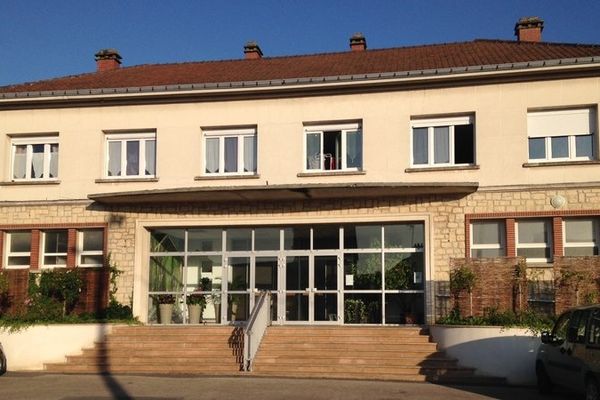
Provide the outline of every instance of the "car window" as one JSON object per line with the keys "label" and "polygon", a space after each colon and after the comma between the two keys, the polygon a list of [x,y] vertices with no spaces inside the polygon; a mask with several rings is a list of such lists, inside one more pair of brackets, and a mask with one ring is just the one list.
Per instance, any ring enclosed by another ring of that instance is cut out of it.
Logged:
{"label": "car window", "polygon": [[571,321],[571,326],[576,334],[572,339],[574,343],[585,343],[585,335],[587,322],[590,314],[590,310],[579,310],[574,312]]}
{"label": "car window", "polygon": [[600,309],[595,309],[592,313],[590,321],[590,326],[588,334],[588,339],[587,343],[591,345],[600,345]]}
{"label": "car window", "polygon": [[567,327],[568,329],[571,313],[567,313],[560,316],[554,327],[552,333],[552,337],[553,335],[555,341],[561,343],[565,341],[567,333]]}

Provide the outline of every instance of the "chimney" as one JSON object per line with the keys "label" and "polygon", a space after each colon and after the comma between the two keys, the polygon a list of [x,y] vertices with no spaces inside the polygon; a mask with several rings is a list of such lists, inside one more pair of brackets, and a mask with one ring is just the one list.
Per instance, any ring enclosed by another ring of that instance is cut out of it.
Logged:
{"label": "chimney", "polygon": [[363,51],[367,49],[366,39],[362,33],[359,32],[354,34],[354,35],[350,37],[350,47],[351,51]]}
{"label": "chimney", "polygon": [[103,49],[95,54],[95,59],[97,68],[97,72],[101,72],[105,71],[114,70],[120,68],[121,61],[121,57],[116,49]]}
{"label": "chimney", "polygon": [[544,26],[544,22],[541,18],[537,17],[524,17],[519,19],[515,26],[515,37],[516,35],[519,42],[540,42],[542,37],[542,31]]}
{"label": "chimney", "polygon": [[262,58],[263,54],[257,42],[253,41],[250,41],[245,44],[244,49],[245,59],[258,59]]}

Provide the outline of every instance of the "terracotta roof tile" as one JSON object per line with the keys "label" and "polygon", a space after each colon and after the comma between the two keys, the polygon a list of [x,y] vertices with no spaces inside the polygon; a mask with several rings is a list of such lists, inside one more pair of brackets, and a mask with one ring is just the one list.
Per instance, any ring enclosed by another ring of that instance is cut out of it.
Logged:
{"label": "terracotta roof tile", "polygon": [[600,56],[600,45],[589,45],[550,43],[542,42],[538,43],[492,40],[475,40],[470,42],[452,43],[360,51],[265,58],[252,60],[231,60],[131,66],[110,71],[90,73],[22,84],[0,87],[0,93],[30,92],[158,86],[168,85],[260,81],[281,79],[304,78],[423,70],[561,59]]}

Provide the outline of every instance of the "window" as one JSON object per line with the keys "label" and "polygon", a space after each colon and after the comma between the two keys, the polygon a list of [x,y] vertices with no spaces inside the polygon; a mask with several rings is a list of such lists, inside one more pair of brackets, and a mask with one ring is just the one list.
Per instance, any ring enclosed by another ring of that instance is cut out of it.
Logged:
{"label": "window", "polygon": [[542,219],[518,220],[516,230],[517,231],[516,250],[517,256],[522,256],[526,257],[528,262],[548,262],[551,260],[552,236],[552,232],[550,220]]}
{"label": "window", "polygon": [[319,126],[305,126],[305,170],[310,171],[358,170],[361,170],[363,161],[362,138],[362,133],[360,124],[356,123]]}
{"label": "window", "polygon": [[204,136],[205,159],[204,172],[208,175],[223,175],[256,174],[257,168],[257,149],[256,128],[244,128],[242,129],[210,130],[203,130]]}
{"label": "window", "polygon": [[450,166],[471,165],[475,163],[474,150],[474,117],[452,117],[440,119],[422,120],[414,120],[411,122],[412,132],[412,165],[421,167],[434,166]]}
{"label": "window", "polygon": [[79,230],[78,234],[77,265],[81,267],[100,267],[104,265],[104,231],[100,229]]}
{"label": "window", "polygon": [[54,230],[52,231],[45,231],[43,234],[43,255],[42,262],[44,267],[66,267],[67,261],[67,239],[68,237],[67,230]]}
{"label": "window", "polygon": [[8,232],[6,235],[6,264],[7,268],[27,268],[30,266],[31,258],[31,231],[23,231],[21,232]]}
{"label": "window", "polygon": [[156,133],[126,133],[124,134],[106,134],[107,146],[107,164],[106,171],[107,177],[114,178],[141,177],[154,177],[156,174]]}
{"label": "window", "polygon": [[581,160],[592,160],[595,156],[595,111],[589,108],[567,110],[528,112],[528,128],[529,160],[535,162]]}
{"label": "window", "polygon": [[43,137],[38,138],[12,138],[12,179],[16,181],[25,180],[50,180],[58,178],[58,137]]}
{"label": "window", "polygon": [[600,220],[597,218],[573,218],[573,219],[564,219],[564,256],[589,256],[598,255],[598,243],[600,243],[600,228],[599,230]]}
{"label": "window", "polygon": [[471,223],[471,257],[475,258],[492,257],[502,257],[506,255],[505,238],[505,226],[504,221],[494,220],[485,220],[481,221],[476,221]]}

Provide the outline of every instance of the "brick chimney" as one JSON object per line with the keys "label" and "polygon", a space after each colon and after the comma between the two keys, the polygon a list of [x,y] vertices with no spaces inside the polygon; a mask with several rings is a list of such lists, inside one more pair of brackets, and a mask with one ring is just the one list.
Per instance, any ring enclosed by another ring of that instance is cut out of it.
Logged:
{"label": "brick chimney", "polygon": [[97,68],[97,72],[101,72],[105,71],[114,70],[120,68],[121,61],[121,57],[116,49],[103,49],[95,54],[95,59]]}
{"label": "brick chimney", "polygon": [[542,31],[544,26],[544,22],[541,18],[537,17],[524,17],[519,19],[515,26],[515,37],[516,35],[519,42],[540,42],[542,37]]}
{"label": "brick chimney", "polygon": [[258,59],[262,58],[263,54],[257,42],[253,41],[249,41],[244,45],[244,49],[245,59]]}
{"label": "brick chimney", "polygon": [[354,34],[354,35],[350,37],[350,47],[351,51],[363,51],[367,49],[366,39],[362,33],[359,32]]}

